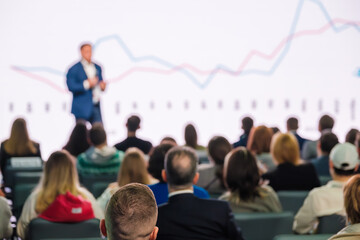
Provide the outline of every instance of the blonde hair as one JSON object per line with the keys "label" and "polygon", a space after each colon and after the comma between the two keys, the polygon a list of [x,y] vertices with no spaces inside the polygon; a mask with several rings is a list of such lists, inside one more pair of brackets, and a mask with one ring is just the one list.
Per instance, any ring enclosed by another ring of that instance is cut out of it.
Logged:
{"label": "blonde hair", "polygon": [[148,173],[144,155],[142,151],[137,148],[129,148],[125,153],[125,155],[119,171],[117,182],[120,187],[125,185],[129,183],[134,183],[150,184],[150,181]]}
{"label": "blonde hair", "polygon": [[270,149],[274,160],[279,164],[284,163],[290,163],[295,165],[299,163],[300,159],[300,152],[298,143],[294,135],[290,133],[278,133],[276,134],[275,134],[272,140]]}
{"label": "blonde hair", "polygon": [[4,148],[7,153],[11,155],[19,155],[34,154],[38,151],[37,150],[34,145],[34,144],[30,139],[28,133],[25,119],[21,118],[18,118],[13,122],[11,130],[10,137],[4,144]]}
{"label": "blonde hair", "polygon": [[80,195],[84,198],[87,199],[86,195],[85,195],[80,191],[79,186],[78,176],[74,161],[75,161],[70,154],[66,151],[56,151],[50,155],[49,159],[45,164],[43,175],[41,180],[37,189],[39,192],[37,196],[37,202],[36,200],[35,210],[37,213],[41,213],[48,208],[58,195],[68,192],[76,196]]}
{"label": "blonde hair", "polygon": [[344,188],[344,202],[345,208],[349,222],[352,224],[360,223],[360,175],[355,175],[349,179]]}

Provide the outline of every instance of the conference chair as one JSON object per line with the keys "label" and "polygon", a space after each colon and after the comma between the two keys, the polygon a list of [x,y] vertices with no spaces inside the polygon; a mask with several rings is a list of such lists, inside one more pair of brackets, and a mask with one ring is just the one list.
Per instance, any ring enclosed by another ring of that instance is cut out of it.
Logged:
{"label": "conference chair", "polygon": [[12,189],[15,183],[16,173],[23,172],[42,172],[43,167],[43,163],[40,157],[14,157],[9,159],[8,163],[9,163],[6,167],[4,173],[4,181],[5,187],[11,188]]}
{"label": "conference chair", "polygon": [[75,223],[61,223],[51,222],[40,218],[36,218],[31,221],[29,225],[29,240],[54,239],[67,239],[90,238],[99,238],[101,237],[99,228],[100,220],[94,218],[86,221]]}
{"label": "conference chair", "polygon": [[287,212],[275,213],[234,213],[235,220],[238,225],[242,230],[245,239],[254,240],[272,240],[274,236],[281,234],[292,234],[293,213],[288,211]]}
{"label": "conference chair", "polygon": [[14,216],[18,219],[21,213],[24,204],[27,198],[31,193],[32,191],[38,184],[42,175],[42,172],[17,172],[15,173],[14,184],[12,193],[13,207],[13,212]]}
{"label": "conference chair", "polygon": [[96,197],[100,196],[102,192],[106,189],[109,184],[113,182],[116,182],[117,178],[117,175],[79,175],[80,183],[86,188]]}
{"label": "conference chair", "polygon": [[296,214],[303,204],[303,203],[309,192],[310,191],[278,191],[277,194],[281,203],[282,207],[284,211],[291,211],[295,214]]}
{"label": "conference chair", "polygon": [[331,182],[332,178],[331,176],[319,176],[319,179],[321,186],[326,185],[330,180]]}
{"label": "conference chair", "polygon": [[274,237],[273,240],[327,240],[334,234],[325,234],[307,235],[296,235],[282,234]]}
{"label": "conference chair", "polygon": [[323,216],[319,218],[319,222],[317,230],[317,233],[322,234],[334,234],[338,232],[346,226],[346,217],[341,215],[335,214],[327,216]]}

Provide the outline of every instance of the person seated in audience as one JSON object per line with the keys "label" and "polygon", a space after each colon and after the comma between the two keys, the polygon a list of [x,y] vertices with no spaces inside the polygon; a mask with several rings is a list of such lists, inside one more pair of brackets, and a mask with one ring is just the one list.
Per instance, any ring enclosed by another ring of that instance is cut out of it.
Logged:
{"label": "person seated in audience", "polygon": [[136,148],[130,148],[126,151],[121,165],[118,173],[117,182],[111,183],[108,187],[97,200],[98,203],[101,209],[105,210],[106,205],[113,194],[121,187],[129,183],[133,183],[150,184],[150,177],[147,171],[147,165],[145,159],[144,153],[140,149]]}
{"label": "person seated in audience", "polygon": [[40,145],[29,138],[26,121],[22,118],[18,118],[13,122],[9,139],[6,140],[1,143],[0,158],[0,164],[2,175],[5,175],[5,169],[8,164],[8,160],[13,157],[40,157],[41,159]]}
{"label": "person seated in audience", "polygon": [[136,136],[136,131],[141,128],[140,127],[141,118],[137,116],[133,115],[128,118],[126,125],[127,131],[127,138],[121,142],[116,144],[115,143],[115,148],[121,151],[125,152],[128,148],[135,147],[139,149],[145,154],[149,154],[150,150],[152,149],[152,145],[151,142],[141,139]]}
{"label": "person seated in audience", "polygon": [[176,146],[177,146],[177,144],[176,140],[172,137],[166,136],[168,137],[164,137],[160,142],[160,146],[162,144],[170,144]]}
{"label": "person seated in audience", "polygon": [[233,148],[240,147],[240,146],[247,147],[248,137],[253,126],[253,119],[249,117],[244,117],[242,120],[242,124],[241,128],[245,131],[244,132],[240,137],[239,141],[233,143]]}
{"label": "person seated in audience", "polygon": [[244,147],[238,147],[231,151],[225,158],[224,171],[224,177],[226,185],[229,191],[222,195],[219,199],[229,201],[232,211],[236,213],[247,212],[281,212],[282,208],[278,196],[270,186],[264,186],[260,185],[260,174],[256,159],[252,153]]}
{"label": "person seated in audience", "polygon": [[318,142],[318,147],[317,145],[318,152],[318,156],[320,156],[316,158],[311,160],[311,162],[314,166],[319,177],[320,176],[330,176],[329,167],[329,155],[332,149],[335,145],[339,143],[337,136],[333,133],[329,132],[322,134]]}
{"label": "person seated in audience", "polygon": [[107,138],[106,133],[103,127],[102,123],[97,122],[93,124],[89,134],[90,136],[90,141],[93,146],[83,153],[78,156],[77,161],[77,167],[79,175],[91,175],[110,174],[114,175],[118,173],[122,160],[124,156],[124,152],[118,150],[114,147],[107,146]]}
{"label": "person seated in audience", "polygon": [[[301,154],[304,160],[308,161],[312,159],[317,157],[317,142],[319,141],[315,140],[317,141],[306,141],[303,146],[303,148]],[[326,114],[319,119],[318,127],[318,131],[322,134],[326,132],[332,132],[332,128],[334,127],[334,123],[335,123],[334,119],[330,116]]]}
{"label": "person seated in audience", "polygon": [[226,191],[223,175],[224,160],[226,155],[232,150],[232,146],[226,138],[221,136],[215,136],[211,138],[208,144],[208,157],[211,163],[207,164],[203,164],[199,165],[198,169],[200,176],[197,185],[206,189],[210,194],[219,195]]}
{"label": "person seated in audience", "polygon": [[198,144],[198,139],[197,132],[194,125],[192,124],[187,124],[185,128],[184,135],[185,142],[185,146],[187,146],[193,148],[194,150],[201,151],[206,151],[206,147],[203,146]]}
{"label": "person seated in audience", "polygon": [[168,182],[169,194],[169,202],[159,206],[158,211],[158,218],[156,226],[159,227],[158,239],[174,240],[181,239],[235,239],[239,240],[243,239],[241,230],[237,226],[229,204],[225,201],[210,199],[200,199],[193,195],[193,185],[197,180],[198,176],[197,169],[198,160],[195,151],[188,147],[174,147],[167,152],[165,160],[165,168],[163,171],[163,179]]}
{"label": "person seated in audience", "polygon": [[[168,186],[162,177],[162,171],[164,168],[164,162],[166,153],[175,145],[167,144],[162,144],[156,147],[155,147],[151,155],[149,160],[148,171],[154,178],[159,180],[159,182],[148,186],[153,192],[155,196],[157,204],[158,205],[168,202]],[[209,198],[207,191],[200,187],[194,185],[194,195],[200,198]]]}
{"label": "person seated in audience", "polygon": [[329,164],[330,173],[333,179],[325,185],[314,189],[310,191],[302,206],[299,210],[294,219],[293,228],[294,231],[301,234],[314,233],[317,226],[319,217],[336,214],[345,216],[343,197],[342,192],[345,184],[356,172],[359,166],[358,154],[354,145],[349,143],[342,144],[338,144],[331,150]]}
{"label": "person seated in audience", "polygon": [[17,231],[19,238],[26,239],[28,227],[31,220],[38,217],[55,222],[75,222],[82,221],[96,217],[96,218],[101,219],[104,217],[103,212],[99,207],[95,199],[91,193],[84,188],[80,187],[78,176],[75,165],[75,161],[71,155],[67,151],[63,150],[64,151],[57,151],[51,154],[48,160],[45,164],[43,175],[37,187],[30,195],[25,202],[22,212],[17,224]]}
{"label": "person seated in audience", "polygon": [[297,133],[298,127],[299,129],[298,123],[298,119],[294,117],[289,117],[286,123],[287,131],[288,132],[293,133],[296,138],[298,142],[300,150],[301,153],[303,146],[303,144],[308,140],[303,138]]}
{"label": "person seated in audience", "polygon": [[7,238],[11,238],[11,237],[13,233],[13,229],[10,221],[12,214],[8,201],[5,197],[5,194],[0,190],[0,235],[0,239]]}
{"label": "person seated in audience", "polygon": [[86,125],[86,122],[81,120],[76,122],[76,124],[72,131],[68,141],[64,147],[63,148],[63,149],[68,151],[69,153],[75,157],[84,152],[90,147],[89,132]]}
{"label": "person seated in audience", "polygon": [[360,130],[356,129],[352,128],[354,129],[350,129],[348,133],[347,133],[345,138],[345,142],[349,142],[350,143],[355,144],[357,133],[358,135],[359,131]]}
{"label": "person seated in audience", "polygon": [[360,190],[360,175],[355,175],[348,180],[344,188],[344,204],[346,212],[347,218],[349,224],[339,232],[328,240],[356,240],[360,239],[360,200],[359,196]]}
{"label": "person seated in audience", "polygon": [[144,239],[155,240],[159,229],[155,226],[157,219],[158,211],[154,196],[151,190],[145,185],[134,183],[130,183],[120,188],[111,198],[105,212],[105,219],[102,219],[100,223],[100,229],[102,234],[110,240],[117,240],[124,239],[129,240]]}
{"label": "person seated in audience", "polygon": [[268,180],[270,185],[275,191],[286,190],[310,190],[316,187],[321,186],[314,166],[310,163],[303,164],[300,158],[299,146],[295,137],[290,133],[278,133],[273,136],[270,149],[273,158],[277,164],[276,168],[272,171],[263,174],[263,179]]}
{"label": "person seated in audience", "polygon": [[255,156],[256,154],[256,159],[269,171],[274,170],[275,166],[274,162],[270,153],[270,145],[273,134],[273,131],[269,128],[263,125],[257,127],[255,127],[250,131],[249,140],[248,139],[247,149],[249,149]]}

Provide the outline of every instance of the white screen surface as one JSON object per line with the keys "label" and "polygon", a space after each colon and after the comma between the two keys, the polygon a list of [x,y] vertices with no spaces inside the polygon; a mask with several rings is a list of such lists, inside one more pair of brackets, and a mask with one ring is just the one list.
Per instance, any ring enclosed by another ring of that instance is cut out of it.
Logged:
{"label": "white screen surface", "polygon": [[143,0],[131,1],[10,1],[0,0],[0,70],[1,74],[0,103],[0,139],[6,139],[9,135],[12,121],[19,116],[26,117],[31,138],[40,142],[45,156],[64,145],[75,121],[70,113],[71,95],[67,90],[65,80],[67,69],[79,59],[79,44],[85,40],[94,43],[93,60],[103,66],[103,78],[110,84],[102,96],[102,113],[110,145],[126,137],[125,123],[128,116],[133,113],[141,115],[142,121],[139,136],[151,140],[155,146],[166,134],[174,137],[183,144],[183,132],[186,122],[193,122],[197,127],[200,144],[206,145],[211,136],[218,134],[225,136],[233,143],[240,134],[240,119],[246,115],[252,115],[256,125],[276,126],[285,131],[286,118],[294,115],[299,117],[301,134],[309,138],[318,138],[317,122],[322,113],[328,113],[336,119],[335,130],[341,140],[351,127],[358,127],[359,122],[360,16],[360,2],[356,0],[293,0],[225,1],[193,0],[169,1],[163,0],[147,1]]}

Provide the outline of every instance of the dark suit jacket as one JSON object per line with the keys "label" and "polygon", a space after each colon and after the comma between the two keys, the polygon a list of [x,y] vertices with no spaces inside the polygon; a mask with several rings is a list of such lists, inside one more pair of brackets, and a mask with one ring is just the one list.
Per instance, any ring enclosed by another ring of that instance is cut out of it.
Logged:
{"label": "dark suit jacket", "polygon": [[[86,90],[83,85],[84,80],[88,79],[88,78],[82,65],[81,62],[78,62],[68,70],[67,77],[66,75],[67,80],[67,84],[69,91],[71,91],[73,95],[72,109],[71,111],[78,120],[79,118],[88,120],[90,118],[93,108],[92,93],[92,89]],[[94,63],[99,81],[103,80],[100,66]]]}
{"label": "dark suit jacket", "polygon": [[169,202],[159,206],[159,211],[157,225],[159,227],[158,240],[170,240],[199,239],[210,240],[232,239],[241,240],[243,239],[241,231],[236,224],[228,202],[217,200],[201,199],[196,197],[190,193],[185,193],[170,197]]}

